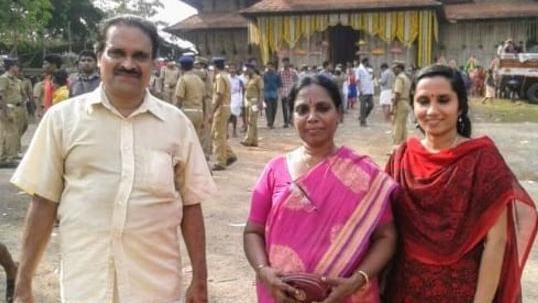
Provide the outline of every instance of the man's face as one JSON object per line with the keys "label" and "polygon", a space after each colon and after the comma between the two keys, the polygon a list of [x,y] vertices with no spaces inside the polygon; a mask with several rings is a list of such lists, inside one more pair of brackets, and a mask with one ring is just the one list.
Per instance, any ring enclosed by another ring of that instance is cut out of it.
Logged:
{"label": "man's face", "polygon": [[287,69],[290,67],[290,62],[287,60],[285,60],[281,63],[283,63],[283,67]]}
{"label": "man's face", "polygon": [[152,56],[152,44],[149,36],[137,27],[122,25],[114,25],[109,28],[107,32],[105,46],[103,53],[99,54],[98,59],[103,85],[106,91],[112,95],[121,98],[142,98],[149,84],[152,70],[154,66],[154,62]]}
{"label": "man's face", "polygon": [[94,60],[94,58],[90,56],[81,56],[79,60],[79,68],[83,73],[90,74],[96,71],[96,60]]}

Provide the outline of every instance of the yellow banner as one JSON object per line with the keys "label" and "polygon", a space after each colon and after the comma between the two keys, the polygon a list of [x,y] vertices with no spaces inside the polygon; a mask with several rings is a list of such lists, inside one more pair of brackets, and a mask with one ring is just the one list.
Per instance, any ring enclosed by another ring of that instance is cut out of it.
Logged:
{"label": "yellow banner", "polygon": [[433,44],[438,38],[438,23],[435,11],[429,10],[416,10],[412,11],[349,13],[281,16],[259,16],[249,24],[249,43],[259,45],[263,62],[268,63],[271,53],[285,47],[294,48],[300,38],[308,38],[316,32],[325,31],[328,27],[339,24],[351,26],[355,30],[362,31],[379,38],[387,43],[398,40],[407,47],[417,43],[417,62],[420,67],[433,63]]}

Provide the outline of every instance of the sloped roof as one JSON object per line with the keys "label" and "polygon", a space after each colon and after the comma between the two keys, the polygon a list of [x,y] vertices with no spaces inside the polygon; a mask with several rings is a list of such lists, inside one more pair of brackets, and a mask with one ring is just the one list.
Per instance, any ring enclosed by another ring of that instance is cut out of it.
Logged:
{"label": "sloped roof", "polygon": [[305,12],[323,12],[338,11],[361,10],[390,9],[403,9],[441,7],[441,2],[433,0],[348,0],[263,0],[241,11],[244,15],[267,14],[298,13]]}
{"label": "sloped roof", "polygon": [[538,2],[530,0],[522,0],[514,2],[509,2],[501,0],[487,1],[482,0],[471,3],[460,4],[444,5],[444,12],[445,16],[449,21],[468,20],[493,19],[528,17],[538,17]]}
{"label": "sloped roof", "polygon": [[213,29],[224,29],[243,28],[247,28],[249,22],[244,17],[235,12],[213,12],[209,13],[205,13],[197,14],[164,29],[166,31],[171,33],[180,32],[185,32],[194,30]]}

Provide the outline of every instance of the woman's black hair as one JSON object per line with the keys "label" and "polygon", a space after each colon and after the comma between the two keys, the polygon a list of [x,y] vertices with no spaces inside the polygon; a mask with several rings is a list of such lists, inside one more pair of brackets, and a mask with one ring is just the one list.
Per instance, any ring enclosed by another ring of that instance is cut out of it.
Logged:
{"label": "woman's black hair", "polygon": [[52,78],[53,83],[57,84],[59,86],[63,86],[67,85],[68,81],[68,74],[65,70],[61,69],[54,72]]}
{"label": "woman's black hair", "polygon": [[[458,109],[460,113],[457,122],[457,131],[461,136],[469,138],[472,132],[472,127],[471,122],[468,116],[469,108],[467,92],[463,78],[459,71],[448,66],[439,64],[435,64],[426,67],[418,72],[415,82],[415,88],[423,78],[444,77],[450,82],[452,89],[456,94],[458,99]],[[413,107],[413,100],[411,100],[411,104]]]}
{"label": "woman's black hair", "polygon": [[321,75],[317,75],[313,76],[309,76],[305,77],[295,84],[291,90],[288,97],[289,102],[291,102],[292,108],[298,95],[301,89],[314,84],[318,85],[324,88],[327,92],[331,98],[334,105],[340,112],[342,103],[342,99],[339,88],[335,82],[331,79],[325,76]]}

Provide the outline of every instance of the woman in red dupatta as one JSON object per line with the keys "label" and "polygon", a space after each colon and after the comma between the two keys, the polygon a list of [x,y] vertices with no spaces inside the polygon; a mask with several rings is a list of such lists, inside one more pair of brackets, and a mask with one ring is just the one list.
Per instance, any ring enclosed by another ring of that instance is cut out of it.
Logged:
{"label": "woman in red dupatta", "polygon": [[471,139],[471,124],[467,115],[468,109],[467,97],[462,79],[458,72],[446,66],[436,65],[425,68],[419,74],[413,104],[418,123],[425,136],[422,140],[411,138],[394,153],[387,164],[387,172],[400,184],[402,191],[401,200],[393,206],[394,216],[400,234],[400,248],[389,276],[386,294],[386,303],[448,303],[485,302],[512,303],[521,301],[521,274],[537,231],[537,213],[534,203],[518,182],[491,139],[487,137]]}
{"label": "woman in red dupatta", "polygon": [[390,201],[398,185],[366,156],[358,155],[348,148],[335,146],[334,137],[340,117],[341,96],[336,84],[324,76],[303,78],[291,91],[290,98],[294,105],[294,125],[303,143],[301,147],[274,159],[267,164],[254,189],[250,214],[244,235],[244,244],[247,257],[257,276],[258,303],[295,302],[305,294],[284,282],[283,275],[313,275],[318,283],[330,287],[330,293],[322,303],[380,303],[379,291],[376,277],[392,256],[396,242],[396,235],[392,220]]}

